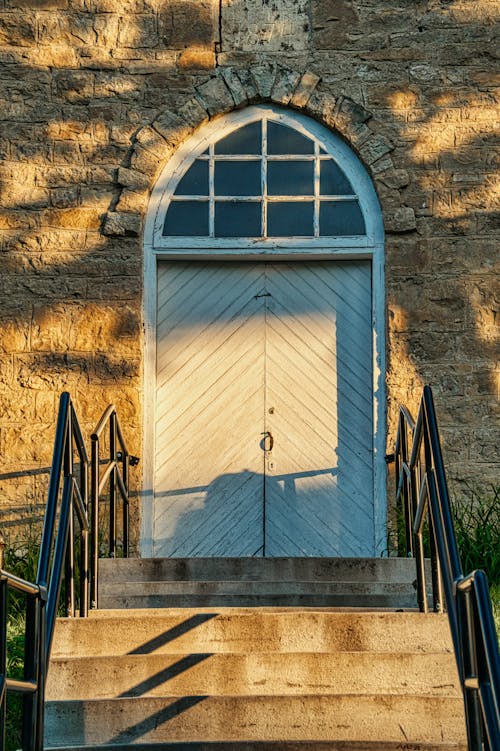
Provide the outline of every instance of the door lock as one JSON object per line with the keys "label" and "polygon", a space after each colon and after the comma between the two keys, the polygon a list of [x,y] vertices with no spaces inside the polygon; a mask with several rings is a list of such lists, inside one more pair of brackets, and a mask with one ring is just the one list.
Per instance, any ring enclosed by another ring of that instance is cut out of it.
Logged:
{"label": "door lock", "polygon": [[270,431],[267,431],[262,434],[264,437],[263,436],[262,447],[266,453],[272,451],[274,443],[274,439]]}

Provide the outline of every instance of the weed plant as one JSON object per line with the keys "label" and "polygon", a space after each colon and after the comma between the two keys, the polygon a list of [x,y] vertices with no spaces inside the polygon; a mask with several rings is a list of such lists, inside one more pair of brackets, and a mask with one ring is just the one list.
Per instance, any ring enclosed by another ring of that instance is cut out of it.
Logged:
{"label": "weed plant", "polygon": [[464,573],[468,573],[476,569],[484,569],[492,588],[500,584],[500,487],[492,486],[483,491],[471,486],[466,486],[466,491],[452,501],[452,507],[456,535]]}
{"label": "weed plant", "polygon": [[490,486],[484,490],[471,486],[465,486],[465,491],[459,497],[454,499],[453,506],[455,529],[464,572],[468,573],[476,569],[481,569],[486,573],[490,587],[490,592],[497,633],[500,639],[500,486]]}
{"label": "weed plant", "polygon": [[[25,608],[26,602],[25,595],[9,590],[8,603],[7,646],[7,675],[11,678],[23,679],[24,675],[25,633]],[[4,564],[5,570],[29,582],[35,582],[37,569],[40,540],[39,530],[33,526],[27,526],[25,537],[8,540],[5,551]],[[21,740],[22,695],[9,693],[7,699],[6,726],[6,751],[14,751],[20,748]]]}

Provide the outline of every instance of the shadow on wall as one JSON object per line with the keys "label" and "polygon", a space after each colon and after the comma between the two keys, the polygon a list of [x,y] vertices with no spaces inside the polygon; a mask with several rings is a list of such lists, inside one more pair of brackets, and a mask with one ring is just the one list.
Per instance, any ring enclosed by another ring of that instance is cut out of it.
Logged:
{"label": "shadow on wall", "polygon": [[[2,75],[8,95],[2,117],[11,119],[2,132],[3,165],[0,172],[2,255],[0,334],[0,461],[7,472],[42,466],[49,462],[58,393],[69,387],[84,413],[84,424],[91,427],[108,401],[116,400],[132,446],[137,444],[141,358],[141,240],[133,237],[103,238],[100,232],[103,215],[117,203],[116,166],[129,167],[133,134],[167,108],[173,109],[212,64],[219,31],[213,24],[212,2],[197,3],[195,16],[189,3],[171,3],[166,14],[49,14],[50,3],[40,2],[36,10],[2,11],[6,21],[4,44],[11,49]],[[424,60],[406,64],[409,83],[392,88],[370,84],[384,79],[392,41],[379,27],[381,44],[355,72],[366,80],[368,106],[380,113],[384,130],[405,147],[404,162],[412,177],[402,191],[404,203],[417,209],[417,230],[402,237],[388,237],[387,251],[390,352],[400,353],[397,370],[405,358],[420,381],[435,381],[446,394],[450,411],[441,423],[451,429],[461,422],[457,411],[469,397],[475,410],[471,420],[487,420],[499,387],[492,365],[498,355],[498,314],[485,275],[493,271],[493,239],[498,213],[492,208],[498,195],[496,140],[491,128],[497,100],[489,85],[487,62],[493,53],[486,41],[473,73],[474,93],[458,68],[469,63],[469,44],[490,33],[476,9],[461,15],[460,4],[449,2],[428,14],[417,5],[405,22],[419,29],[422,49],[433,28],[453,27],[451,50],[433,50],[435,65]],[[451,430],[447,450],[458,466],[463,459],[463,439],[454,443]],[[145,150],[153,176],[159,167],[155,154]],[[144,185],[138,187],[138,202],[144,210],[148,194]],[[408,389],[394,383],[394,392],[408,399]],[[165,88],[165,79],[176,71],[176,86]],[[397,365],[393,355],[388,378],[394,382]],[[440,55],[451,55],[451,63],[440,68]],[[481,442],[480,428],[465,441]],[[32,425],[30,441],[22,437],[26,424]],[[496,462],[493,451],[477,458]],[[390,205],[392,187],[380,200]],[[391,404],[391,422],[397,405]]]}

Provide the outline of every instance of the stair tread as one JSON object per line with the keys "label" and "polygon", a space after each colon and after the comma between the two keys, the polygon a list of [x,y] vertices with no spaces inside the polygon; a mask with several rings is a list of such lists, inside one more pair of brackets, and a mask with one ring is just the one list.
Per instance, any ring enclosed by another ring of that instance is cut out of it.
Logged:
{"label": "stair tread", "polygon": [[[462,698],[415,696],[411,697],[390,695],[290,696],[215,697],[214,696],[146,697],[137,702],[134,698],[57,702],[46,702],[46,745],[57,745],[58,736],[62,744],[94,743],[147,741],[224,740],[242,741],[255,740],[328,740],[333,737],[342,740],[411,740],[418,742],[445,740],[460,742],[465,738]],[[105,727],[96,720],[100,717],[106,717]],[[54,724],[60,728],[59,736],[53,734]]]}
{"label": "stair tread", "polygon": [[46,693],[47,699],[76,699],[136,696],[161,696],[168,687],[168,693],[180,696],[192,693],[216,695],[272,695],[277,694],[306,695],[310,693],[327,695],[380,693],[381,686],[385,686],[384,694],[450,696],[461,696],[455,666],[448,653],[378,653],[366,652],[288,653],[159,654],[56,658],[51,664]]}
{"label": "stair tread", "polygon": [[221,741],[173,742],[151,743],[145,744],[141,743],[104,745],[55,747],[45,746],[45,751],[51,751],[54,747],[60,751],[101,751],[111,748],[115,751],[282,751],[467,751],[467,744],[463,742],[428,743],[399,741],[313,741]]}

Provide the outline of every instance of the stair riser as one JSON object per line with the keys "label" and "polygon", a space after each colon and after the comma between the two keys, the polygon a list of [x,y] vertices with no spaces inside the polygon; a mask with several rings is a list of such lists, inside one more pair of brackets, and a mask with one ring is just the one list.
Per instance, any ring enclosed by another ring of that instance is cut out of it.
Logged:
{"label": "stair riser", "polygon": [[406,653],[414,647],[421,652],[451,651],[451,640],[447,616],[435,614],[401,613],[304,611],[228,610],[181,610],[149,610],[146,617],[142,611],[98,611],[87,619],[58,619],[52,650],[52,657],[91,656],[108,656],[135,653],[141,654],[216,653],[259,653],[365,651]]}
{"label": "stair riser", "polygon": [[463,705],[460,699],[380,696],[376,697],[355,696],[333,697],[316,696],[296,697],[200,697],[148,698],[138,702],[130,698],[96,702],[68,702],[62,705],[48,702],[46,716],[46,745],[63,746],[91,743],[161,742],[189,740],[277,740],[375,740],[402,741],[411,738],[414,743],[444,740],[448,742],[464,741]]}
{"label": "stair riser", "polygon": [[187,581],[231,580],[282,581],[295,582],[304,581],[387,582],[412,584],[416,576],[415,561],[407,559],[317,558],[194,558],[184,559],[166,558],[160,559],[103,559],[99,561],[99,575],[102,583],[108,582],[117,583],[125,581]]}
{"label": "stair riser", "polygon": [[448,654],[371,654],[359,652],[334,654],[272,654],[226,655],[222,654],[162,655],[90,658],[56,660],[51,663],[46,695],[48,699],[92,699],[124,696],[205,695],[229,696],[246,695],[370,694],[385,693],[405,695],[452,696],[460,697],[456,672]]}
{"label": "stair riser", "polygon": [[416,609],[416,594],[364,594],[346,594],[321,595],[291,594],[260,595],[256,594],[212,594],[174,594],[168,595],[154,594],[148,595],[140,594],[123,596],[119,594],[99,597],[99,607],[108,609],[149,608],[178,608],[182,607],[193,608],[251,607],[300,607],[331,608],[352,607],[400,609]]}

